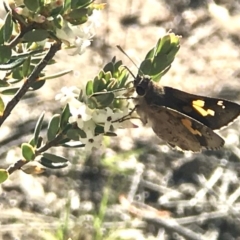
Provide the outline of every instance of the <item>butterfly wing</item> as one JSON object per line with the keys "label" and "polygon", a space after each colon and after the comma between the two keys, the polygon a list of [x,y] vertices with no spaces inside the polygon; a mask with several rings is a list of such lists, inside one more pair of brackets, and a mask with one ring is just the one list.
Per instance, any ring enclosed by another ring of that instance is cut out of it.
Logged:
{"label": "butterfly wing", "polygon": [[197,152],[203,148],[208,149],[218,149],[224,145],[224,140],[211,129],[200,122],[192,118],[173,109],[164,106],[150,105],[148,109],[145,113],[152,128],[158,137],[167,142],[172,146],[175,146],[183,150]]}
{"label": "butterfly wing", "polygon": [[[207,97],[191,94],[169,87],[163,87],[164,93],[164,98],[160,100],[163,101],[162,105],[175,110],[184,114],[191,118],[195,119],[199,122],[212,129],[219,129],[227,125],[235,120],[240,114],[240,105],[236,103],[227,100]],[[155,99],[152,103],[158,105],[157,100],[159,99]]]}

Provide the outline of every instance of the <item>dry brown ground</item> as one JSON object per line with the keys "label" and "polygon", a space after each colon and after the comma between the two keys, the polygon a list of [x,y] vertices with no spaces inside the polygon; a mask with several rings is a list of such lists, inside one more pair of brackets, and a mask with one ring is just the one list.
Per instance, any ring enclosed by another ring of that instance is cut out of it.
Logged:
{"label": "dry brown ground", "polygon": [[[227,139],[225,148],[218,151],[206,151],[200,154],[180,153],[172,150],[153,135],[151,129],[141,128],[130,131],[119,130],[117,138],[106,140],[107,148],[103,150],[98,150],[88,157],[80,151],[70,151],[66,152],[59,148],[54,151],[66,155],[71,159],[72,165],[65,169],[57,171],[49,170],[38,176],[27,175],[19,171],[0,187],[0,238],[5,239],[92,239],[224,239],[240,239],[239,216],[239,162],[240,158],[238,121],[220,133]],[[240,64],[239,48],[240,38],[240,3],[236,1],[219,1],[219,6],[208,5],[198,0],[185,0],[167,1],[145,0],[108,1],[103,14],[102,27],[96,35],[91,48],[83,55],[73,59],[64,52],[59,53],[60,64],[48,70],[53,72],[67,68],[74,68],[74,74],[48,83],[36,96],[23,100],[1,130],[0,142],[1,166],[7,166],[19,156],[19,151],[15,146],[27,139],[41,110],[47,111],[46,119],[51,118],[51,111],[59,112],[58,104],[52,104],[54,96],[64,85],[75,85],[82,86],[86,80],[94,77],[103,66],[114,56],[120,59],[136,73],[137,69],[117,50],[116,45],[121,45],[135,62],[140,63],[146,53],[162,35],[171,29],[175,33],[182,36],[181,47],[171,69],[160,83],[194,93],[212,96],[219,96],[240,102],[240,94],[239,70]],[[109,196],[104,220],[99,228],[92,224],[97,218],[103,197]],[[130,174],[120,173],[119,169],[128,166]],[[103,237],[96,238],[96,229],[103,231]],[[173,219],[177,220],[174,226],[169,225]],[[128,201],[133,200],[132,206]],[[10,147],[10,152],[5,154]]]}

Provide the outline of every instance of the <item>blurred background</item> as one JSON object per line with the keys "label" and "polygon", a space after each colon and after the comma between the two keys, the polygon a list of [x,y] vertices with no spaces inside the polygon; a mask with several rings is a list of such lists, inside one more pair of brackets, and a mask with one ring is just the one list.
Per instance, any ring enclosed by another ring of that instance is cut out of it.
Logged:
{"label": "blurred background", "polygon": [[[173,150],[153,134],[152,130],[144,127],[130,130],[117,130],[117,137],[105,139],[103,148],[96,150],[89,155],[80,149],[69,150],[56,147],[53,152],[66,156],[71,162],[70,166],[61,170],[47,170],[41,175],[28,175],[20,171],[14,173],[9,180],[0,186],[0,239],[64,239],[95,240],[106,239],[214,239],[240,239],[239,216],[240,203],[239,198],[240,192],[239,175],[240,171],[239,120],[220,132],[226,142],[225,147],[217,151],[205,151],[201,153],[184,153]],[[72,57],[62,50],[57,56],[60,62],[46,70],[52,73],[73,68],[73,73],[56,80],[48,81],[45,87],[36,92],[29,94],[21,101],[2,127],[0,137],[0,166],[5,168],[18,159],[21,153],[19,146],[31,136],[37,119],[42,111],[46,111],[45,127],[53,114],[60,112],[60,106],[53,99],[63,86],[74,86],[83,87],[87,80],[94,78],[105,64],[115,56],[136,74],[138,70],[115,46],[119,44],[136,64],[140,64],[149,49],[153,47],[159,38],[171,30],[176,34],[182,36],[180,49],[170,70],[161,80],[161,84],[180,89],[184,91],[207,96],[225,98],[240,103],[240,2],[232,0],[207,1],[193,0],[134,0],[106,1],[99,28],[90,46],[83,55]],[[173,230],[155,219],[159,218],[164,220],[175,219],[180,229],[189,230],[191,234],[183,237],[178,230]],[[4,9],[0,15],[4,18]],[[193,233],[199,233],[198,238]],[[152,216],[147,218],[145,214]]]}

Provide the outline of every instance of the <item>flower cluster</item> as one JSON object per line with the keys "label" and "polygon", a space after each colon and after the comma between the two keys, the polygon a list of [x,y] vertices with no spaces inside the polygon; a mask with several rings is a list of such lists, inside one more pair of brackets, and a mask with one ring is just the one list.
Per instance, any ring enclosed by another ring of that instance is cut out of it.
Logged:
{"label": "flower cluster", "polygon": [[[128,110],[127,106],[122,109],[117,109],[117,110],[107,107],[104,109],[90,109],[85,103],[78,100],[80,92],[79,88],[73,87],[68,88],[63,86],[60,93],[56,95],[55,99],[61,101],[59,102],[63,105],[69,104],[69,107],[71,115],[69,119],[69,123],[76,123],[78,128],[85,132],[86,137],[79,136],[79,140],[85,145],[85,150],[89,151],[94,147],[100,147],[104,134],[116,129],[120,127],[124,127],[120,120],[121,119],[128,115]],[[104,127],[104,133],[98,134],[95,133],[95,128],[99,125]]]}
{"label": "flower cluster", "polygon": [[75,47],[77,48],[73,50],[75,51],[70,52],[71,55],[82,54],[91,43],[91,41],[96,32],[96,28],[99,27],[100,23],[100,11],[94,9],[91,16],[89,17],[87,22],[81,25],[73,25],[68,22],[64,20],[63,21],[63,26],[61,29],[57,29],[56,35],[69,47]]}
{"label": "flower cluster", "polygon": [[[64,9],[64,0],[45,0],[43,5],[37,7],[37,4],[33,4],[29,0],[26,5],[24,0],[12,0],[9,4],[13,11],[14,11],[20,15],[25,17],[32,21],[39,23],[43,23],[46,22],[45,26],[50,26],[51,30],[55,30],[57,37],[62,40],[67,47],[68,51],[70,55],[82,54],[86,48],[90,46],[92,38],[95,34],[96,30],[100,25],[100,10],[92,9],[84,15],[76,15],[70,13],[75,13],[75,11],[80,9]],[[53,13],[59,12],[57,18]],[[37,11],[37,13],[31,9],[35,7]],[[58,10],[62,8],[63,12]],[[58,25],[54,24],[59,21]],[[32,7],[30,9],[27,7]]]}

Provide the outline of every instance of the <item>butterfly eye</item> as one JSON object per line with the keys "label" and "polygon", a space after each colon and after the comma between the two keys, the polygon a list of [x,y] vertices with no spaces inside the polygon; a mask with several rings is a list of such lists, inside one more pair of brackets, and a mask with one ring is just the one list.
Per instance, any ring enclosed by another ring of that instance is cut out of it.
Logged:
{"label": "butterfly eye", "polygon": [[145,89],[139,86],[137,86],[136,89],[137,94],[140,96],[144,96],[146,92]]}

